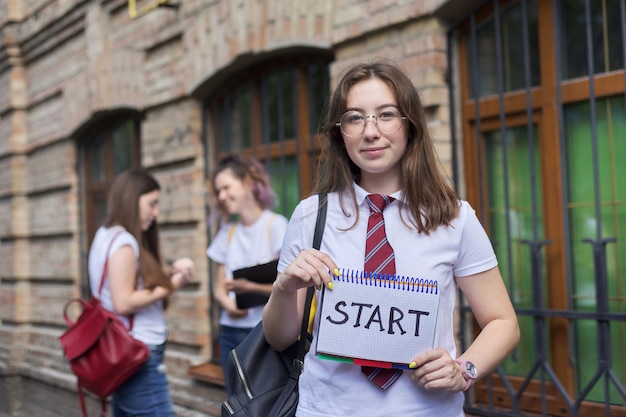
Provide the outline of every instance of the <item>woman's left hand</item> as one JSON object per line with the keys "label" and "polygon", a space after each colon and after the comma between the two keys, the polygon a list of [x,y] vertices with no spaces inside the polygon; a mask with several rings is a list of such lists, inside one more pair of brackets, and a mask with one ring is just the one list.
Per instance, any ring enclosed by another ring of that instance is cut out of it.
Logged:
{"label": "woman's left hand", "polygon": [[193,261],[189,258],[178,258],[172,265],[172,280],[177,289],[179,288],[195,278],[195,265]]}
{"label": "woman's left hand", "polygon": [[465,379],[461,373],[460,367],[449,354],[446,349],[440,348],[429,350],[416,357],[409,367],[413,369],[412,379],[427,389],[444,389],[449,392],[458,392],[463,390],[466,385]]}
{"label": "woman's left hand", "polygon": [[243,294],[248,292],[252,292],[254,288],[254,284],[247,279],[243,278],[239,278],[237,279],[229,280],[225,282],[225,286],[228,291],[232,291],[238,294]]}

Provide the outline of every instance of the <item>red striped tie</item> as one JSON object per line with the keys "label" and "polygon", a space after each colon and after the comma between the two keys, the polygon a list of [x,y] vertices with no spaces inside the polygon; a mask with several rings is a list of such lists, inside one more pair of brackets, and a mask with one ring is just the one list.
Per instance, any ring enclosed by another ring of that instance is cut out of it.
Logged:
{"label": "red striped tie", "polygon": [[[392,275],[396,273],[394,252],[387,239],[385,229],[383,214],[383,210],[394,198],[385,195],[375,194],[370,194],[366,198],[370,208],[370,213],[366,238],[365,263],[364,270],[366,273],[379,274],[388,274]],[[373,382],[383,390],[388,389],[401,375],[403,371],[396,369],[388,369],[362,366],[362,372]]]}

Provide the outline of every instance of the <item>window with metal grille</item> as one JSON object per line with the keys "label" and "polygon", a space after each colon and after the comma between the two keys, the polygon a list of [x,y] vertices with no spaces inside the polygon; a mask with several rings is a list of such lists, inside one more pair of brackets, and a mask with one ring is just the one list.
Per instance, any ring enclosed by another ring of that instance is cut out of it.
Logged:
{"label": "window with metal grille", "polygon": [[[211,163],[230,153],[244,153],[255,157],[261,161],[267,169],[278,198],[275,210],[289,218],[298,201],[312,191],[319,150],[319,142],[317,137],[330,90],[328,64],[330,60],[329,53],[317,53],[305,55],[288,56],[258,63],[250,68],[231,74],[228,78],[206,103],[207,137],[207,158],[210,172]],[[217,335],[219,312],[216,305],[211,314],[212,334]],[[219,358],[217,338],[213,338],[213,358]]]}
{"label": "window with metal grille", "polygon": [[[128,169],[140,167],[140,152],[139,119],[137,113],[129,114],[123,113],[93,123],[79,138],[79,150],[81,157],[80,168],[84,202],[81,206],[85,208],[84,219],[86,226],[85,246],[84,250],[87,251],[96,231],[102,224],[106,215],[108,191],[116,175]],[[81,285],[81,291],[84,297],[88,299],[90,295],[88,284],[87,276]]]}
{"label": "window with metal grille", "polygon": [[620,162],[621,155],[626,155],[626,74],[626,0],[492,0],[479,7],[450,32],[450,41],[459,44],[460,107],[467,197],[477,210],[494,244],[502,273],[519,316],[522,338],[517,349],[492,376],[479,383],[466,409],[473,415],[544,415],[549,416],[626,415],[626,356],[626,253],[626,165]]}

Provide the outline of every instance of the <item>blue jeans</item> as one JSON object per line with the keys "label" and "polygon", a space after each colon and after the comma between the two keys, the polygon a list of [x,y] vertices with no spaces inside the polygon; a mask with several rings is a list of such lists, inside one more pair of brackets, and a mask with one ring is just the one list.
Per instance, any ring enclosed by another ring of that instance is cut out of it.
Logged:
{"label": "blue jeans", "polygon": [[[252,330],[252,328],[240,328],[222,325],[220,328],[219,342],[220,348],[220,358],[225,380],[228,381],[227,368],[227,361],[230,351],[240,344],[243,340]],[[226,393],[229,395],[232,393],[228,392]]]}
{"label": "blue jeans", "polygon": [[163,363],[165,344],[157,346],[148,346],[150,350],[150,356],[145,365],[114,392],[112,398],[112,404],[114,417],[171,417],[175,415],[169,392],[168,384]]}

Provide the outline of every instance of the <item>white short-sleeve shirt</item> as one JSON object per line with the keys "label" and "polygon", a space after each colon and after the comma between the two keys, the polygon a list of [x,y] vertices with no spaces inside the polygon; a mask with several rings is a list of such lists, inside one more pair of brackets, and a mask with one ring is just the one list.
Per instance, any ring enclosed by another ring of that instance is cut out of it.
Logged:
{"label": "white short-sleeve shirt", "polygon": [[[256,222],[248,226],[238,223],[227,223],[222,226],[207,249],[207,256],[214,261],[224,265],[226,279],[232,279],[232,271],[242,268],[257,265],[278,259],[282,245],[284,235],[287,225],[287,219],[283,216],[266,209]],[[263,306],[249,308],[247,316],[236,320],[223,311],[220,317],[220,324],[232,327],[243,328],[253,328],[259,323],[262,317]],[[235,298],[235,293],[231,292],[230,297]]]}
{"label": "white short-sleeve shirt", "polygon": [[[89,277],[92,294],[97,294],[105,262],[119,249],[127,245],[131,247],[138,262],[140,253],[138,243],[134,236],[120,226],[114,226],[109,228],[101,227],[96,232],[89,252],[88,265]],[[159,345],[167,341],[167,328],[162,300],[158,300],[136,311],[134,315],[132,333],[133,337],[149,345]],[[100,297],[103,307],[114,312],[109,285],[109,278],[107,274]],[[137,281],[137,289],[143,289],[143,280],[139,275]],[[128,326],[129,326],[128,316],[117,315]]]}
{"label": "white short-sleeve shirt", "polygon": [[[384,210],[385,226],[388,240],[394,250],[397,274],[437,280],[440,288],[440,298],[435,346],[447,349],[452,357],[457,357],[453,331],[453,318],[457,293],[455,277],[460,278],[488,270],[496,266],[497,261],[488,237],[470,205],[461,200],[459,214],[449,227],[439,227],[428,235],[421,233],[403,223],[398,210],[401,193],[392,195],[396,200]],[[306,357],[304,371],[299,381],[300,398],[297,413],[297,417],[324,417],[348,415],[374,417],[395,416],[430,417],[434,415],[450,417],[463,416],[463,394],[425,390],[412,380],[408,371],[385,392],[364,377],[359,366],[343,363],[318,359],[315,352],[318,317],[316,317],[311,348]],[[329,194],[327,219],[320,251],[330,255],[340,268],[362,270],[364,265],[365,240],[369,210],[365,199],[367,192],[355,184],[359,215],[357,223],[352,201],[346,193],[343,197],[348,216],[343,212],[339,202],[340,195],[336,193]],[[300,202],[290,220],[285,237],[278,269],[283,271],[303,249],[311,248],[319,198],[313,196]],[[411,217],[405,206],[402,216],[405,220]],[[320,293],[316,297],[319,303]]]}

